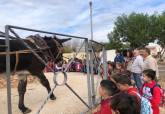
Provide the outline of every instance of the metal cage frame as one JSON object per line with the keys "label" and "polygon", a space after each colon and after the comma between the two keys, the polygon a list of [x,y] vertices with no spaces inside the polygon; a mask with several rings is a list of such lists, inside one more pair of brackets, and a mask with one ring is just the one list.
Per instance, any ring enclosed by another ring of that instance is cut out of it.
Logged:
{"label": "metal cage frame", "polygon": [[[10,77],[11,73],[10,68],[10,44],[9,39],[12,37],[8,34],[13,33],[14,37],[15,36],[17,40],[22,41],[22,40],[19,36],[14,30],[16,29],[19,30],[35,32],[48,34],[61,36],[70,37],[78,39],[83,39],[85,44],[86,61],[87,69],[87,80],[88,98],[88,104],[84,102],[83,101],[80,96],[80,99],[78,95],[69,85],[65,85],[85,104],[89,109],[92,108],[95,104],[96,100],[96,96],[94,92],[94,85],[93,68],[90,72],[90,67],[94,68],[93,67],[93,63],[92,63],[94,56],[94,54],[92,50],[92,47],[89,42],[92,42],[97,43],[103,46],[102,51],[103,49],[103,55],[104,73],[104,79],[108,78],[107,77],[107,66],[106,61],[107,61],[106,57],[106,53],[104,45],[95,41],[91,40],[88,40],[88,38],[76,36],[64,34],[57,33],[44,31],[40,30],[37,30],[28,28],[18,27],[19,26],[6,25],[5,28],[5,34],[6,42],[5,40],[6,54],[6,68],[7,86],[7,102],[8,114],[12,114],[11,91],[11,86]],[[29,46],[25,44],[34,55],[37,56],[33,50],[28,47]],[[43,61],[41,60],[41,62],[45,62]]]}

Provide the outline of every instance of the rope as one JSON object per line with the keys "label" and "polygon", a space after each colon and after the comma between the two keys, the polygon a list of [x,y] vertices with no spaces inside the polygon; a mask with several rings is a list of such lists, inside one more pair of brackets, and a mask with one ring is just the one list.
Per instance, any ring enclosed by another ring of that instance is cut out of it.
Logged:
{"label": "rope", "polygon": [[[10,55],[18,53],[19,54],[28,53],[32,53],[31,50],[20,50],[18,51],[13,51],[9,53]],[[0,55],[6,55],[8,53],[4,52],[0,52]],[[33,51],[39,52],[41,51],[35,51],[39,49],[34,49]]]}
{"label": "rope", "polygon": [[14,69],[13,74],[15,74],[15,72],[16,72],[19,61],[19,54],[16,50],[16,60]]}

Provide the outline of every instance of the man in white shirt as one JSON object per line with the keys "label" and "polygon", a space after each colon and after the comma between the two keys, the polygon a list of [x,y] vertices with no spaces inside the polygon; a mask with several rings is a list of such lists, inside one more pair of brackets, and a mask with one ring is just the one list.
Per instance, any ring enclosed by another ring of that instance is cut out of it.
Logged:
{"label": "man in white shirt", "polygon": [[150,50],[148,48],[144,48],[143,53],[142,51],[142,55],[144,59],[144,63],[143,70],[150,69],[154,70],[156,72],[156,76],[158,79],[159,75],[158,68],[157,60],[156,59],[151,56],[153,55],[150,55]]}
{"label": "man in white shirt", "polygon": [[142,80],[140,79],[142,79],[143,65],[143,57],[139,54],[139,50],[135,49],[133,53],[134,54],[134,58],[131,69],[132,75],[132,77],[131,77],[135,82],[136,85],[139,90],[140,90],[140,89],[142,85]]}

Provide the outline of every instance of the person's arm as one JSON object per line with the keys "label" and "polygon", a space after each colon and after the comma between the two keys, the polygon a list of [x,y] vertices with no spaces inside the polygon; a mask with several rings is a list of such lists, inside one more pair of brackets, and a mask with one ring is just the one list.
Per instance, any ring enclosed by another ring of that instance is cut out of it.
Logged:
{"label": "person's arm", "polygon": [[140,95],[143,96],[143,92],[144,84],[143,84],[140,89]]}
{"label": "person's arm", "polygon": [[93,109],[92,110],[92,114],[99,114],[100,109],[101,105],[100,104]]}
{"label": "person's arm", "polygon": [[144,67],[143,69],[144,65],[143,59],[144,58],[140,57],[138,59],[138,64],[140,67],[143,72]]}
{"label": "person's arm", "polygon": [[117,61],[117,55],[114,59],[115,64]]}
{"label": "person's arm", "polygon": [[123,55],[121,55],[122,59],[123,64],[125,61],[125,59]]}
{"label": "person's arm", "polygon": [[150,59],[148,62],[149,69],[154,69],[152,70],[156,71],[156,60]]}

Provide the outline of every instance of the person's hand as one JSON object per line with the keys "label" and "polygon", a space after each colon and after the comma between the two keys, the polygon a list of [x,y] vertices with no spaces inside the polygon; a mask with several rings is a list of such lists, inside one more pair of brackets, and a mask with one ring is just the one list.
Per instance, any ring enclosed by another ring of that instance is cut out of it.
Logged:
{"label": "person's hand", "polygon": [[99,105],[93,109],[92,110],[92,114],[97,114],[100,110],[101,105]]}

